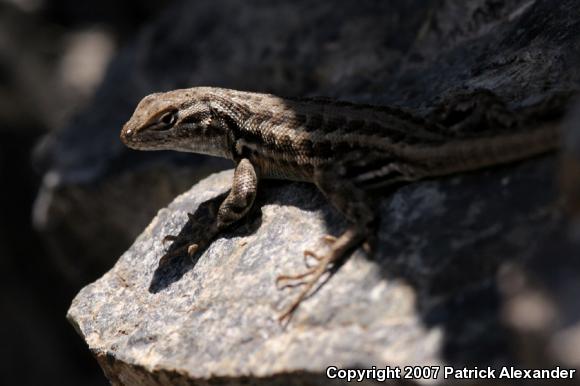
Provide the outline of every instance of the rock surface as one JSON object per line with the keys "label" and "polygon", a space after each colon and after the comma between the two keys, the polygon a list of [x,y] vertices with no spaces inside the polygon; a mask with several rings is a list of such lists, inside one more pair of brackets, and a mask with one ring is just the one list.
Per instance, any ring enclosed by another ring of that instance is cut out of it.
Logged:
{"label": "rock surface", "polygon": [[[384,281],[374,264],[358,256],[350,261],[314,299],[306,304],[290,328],[284,330],[276,321],[276,310],[288,298],[286,292],[277,291],[274,282],[276,275],[289,270],[302,268],[301,251],[307,246],[319,244],[325,221],[340,225],[340,216],[328,209],[316,210],[325,204],[320,194],[304,184],[273,184],[262,193],[263,209],[252,218],[248,226],[238,229],[218,240],[193,265],[186,257],[163,271],[157,268],[163,249],[160,234],[179,233],[187,213],[201,203],[228,190],[232,175],[231,170],[209,177],[161,211],[132,248],[120,259],[115,268],[96,283],[85,288],[73,303],[68,315],[96,354],[110,379],[120,384],[128,384],[141,377],[139,367],[147,369],[151,378],[148,384],[164,383],[165,368],[190,380],[202,380],[212,377],[238,379],[245,377],[266,380],[286,373],[285,382],[292,380],[291,373],[321,374],[328,364],[403,363],[425,363],[437,361],[437,351],[442,337],[440,329],[425,329],[416,314],[414,296],[410,286],[398,281]],[[117,367],[116,362],[123,362],[122,372]]]}
{"label": "rock surface", "polygon": [[[346,224],[313,187],[306,184],[273,182],[264,183],[258,201],[261,211],[252,215],[249,221],[215,241],[195,262],[182,257],[168,266],[158,267],[159,258],[167,247],[162,245],[162,236],[186,231],[187,212],[195,212],[200,204],[227,191],[232,177],[231,170],[213,175],[176,199],[167,209],[163,209],[110,272],[80,292],[67,315],[88,344],[113,384],[205,384],[206,379],[221,380],[226,384],[243,384],[244,380],[263,384],[278,381],[282,384],[323,384],[326,366],[354,367],[419,365],[490,366],[522,364],[519,353],[510,353],[510,334],[502,324],[500,278],[503,267],[523,263],[551,240],[550,235],[562,231],[563,223],[552,176],[556,165],[552,156],[496,170],[410,185],[383,200],[379,247],[376,256],[368,257],[358,250],[320,290],[300,307],[286,330],[276,322],[277,312],[295,290],[277,290],[274,284],[276,275],[303,269],[301,251],[311,247],[325,248],[319,238],[326,233],[336,234]],[[540,186],[544,188],[532,195],[525,193]]]}

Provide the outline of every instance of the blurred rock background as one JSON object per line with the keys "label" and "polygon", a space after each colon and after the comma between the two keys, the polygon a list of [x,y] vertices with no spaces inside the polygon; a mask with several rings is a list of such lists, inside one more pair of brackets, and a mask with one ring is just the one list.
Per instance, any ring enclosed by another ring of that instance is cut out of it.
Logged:
{"label": "blurred rock background", "polygon": [[[72,0],[1,0],[0,5],[0,270],[2,277],[0,292],[0,384],[5,385],[82,385],[103,385],[107,383],[93,358],[64,317],[71,300],[81,286],[81,282],[71,280],[48,251],[50,244],[42,242],[32,225],[32,208],[46,162],[40,155],[32,162],[33,149],[45,134],[60,130],[93,96],[96,88],[103,79],[107,66],[117,50],[134,36],[135,32],[169,2],[146,0],[133,1],[93,0],[79,2]],[[104,271],[90,273],[95,279]]]}

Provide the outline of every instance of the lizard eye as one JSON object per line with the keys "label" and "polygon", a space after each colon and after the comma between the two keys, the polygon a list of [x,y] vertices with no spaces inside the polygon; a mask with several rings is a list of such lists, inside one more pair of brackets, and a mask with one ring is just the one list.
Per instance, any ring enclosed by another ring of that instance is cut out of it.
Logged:
{"label": "lizard eye", "polygon": [[159,123],[161,123],[166,126],[173,126],[173,125],[177,119],[177,112],[176,110],[172,110],[167,112],[160,117],[159,118]]}
{"label": "lizard eye", "polygon": [[153,125],[149,128],[156,131],[160,131],[169,130],[174,125],[177,120],[177,110],[171,110],[161,115]]}
{"label": "lizard eye", "polygon": [[172,125],[175,123],[176,117],[176,112],[174,111],[170,111],[161,116],[159,120],[162,123],[166,125]]}

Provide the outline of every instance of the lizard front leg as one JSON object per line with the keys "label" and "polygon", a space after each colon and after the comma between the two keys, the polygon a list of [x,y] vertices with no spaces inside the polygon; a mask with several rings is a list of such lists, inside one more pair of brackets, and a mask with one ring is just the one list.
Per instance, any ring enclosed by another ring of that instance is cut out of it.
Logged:
{"label": "lizard front leg", "polygon": [[232,187],[230,192],[219,208],[216,224],[217,231],[221,231],[242,218],[247,214],[252,207],[257,193],[258,185],[258,176],[254,167],[248,159],[244,158],[237,165],[234,174]]}
{"label": "lizard front leg", "polygon": [[[193,256],[198,249],[203,248],[207,245],[222,231],[245,216],[252,207],[257,193],[258,181],[258,175],[254,167],[249,160],[244,158],[237,165],[235,169],[231,190],[219,207],[215,221],[205,230],[203,239],[196,241],[176,250],[172,254],[182,253],[186,250],[189,256]],[[176,236],[166,236],[166,240],[175,240]]]}
{"label": "lizard front leg", "polygon": [[368,237],[374,233],[375,215],[369,203],[369,198],[363,189],[358,188],[351,180],[342,176],[341,168],[335,167],[318,171],[315,175],[315,183],[332,205],[342,212],[351,223],[348,229],[337,238],[330,236],[325,236],[325,241],[330,242],[330,251],[321,257],[311,251],[307,250],[303,254],[316,258],[317,264],[301,273],[293,275],[279,275],[276,282],[306,279],[301,285],[305,285],[298,294],[279,316],[281,322],[288,318],[308,295],[320,278],[327,272],[331,265],[337,262],[353,249],[362,244]]}

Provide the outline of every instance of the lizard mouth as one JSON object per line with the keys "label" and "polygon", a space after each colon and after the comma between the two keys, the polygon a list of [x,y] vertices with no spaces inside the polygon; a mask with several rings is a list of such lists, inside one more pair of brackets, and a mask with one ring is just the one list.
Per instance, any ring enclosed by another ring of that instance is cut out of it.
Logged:
{"label": "lizard mouth", "polygon": [[130,126],[125,125],[121,131],[120,138],[124,145],[135,150],[163,150],[167,149],[168,141],[164,132],[155,130],[143,130]]}

